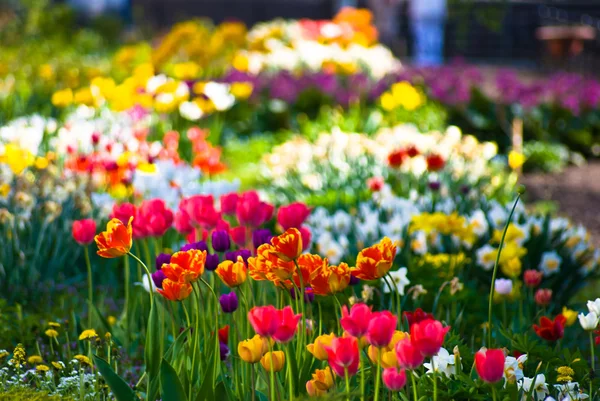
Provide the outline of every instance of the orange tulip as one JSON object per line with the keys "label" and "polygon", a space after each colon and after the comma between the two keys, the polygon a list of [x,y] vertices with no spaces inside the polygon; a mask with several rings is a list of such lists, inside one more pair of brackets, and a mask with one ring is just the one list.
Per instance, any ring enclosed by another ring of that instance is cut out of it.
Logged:
{"label": "orange tulip", "polygon": [[128,254],[132,246],[132,223],[133,217],[130,218],[126,227],[119,219],[115,218],[108,222],[106,231],[99,233],[94,239],[98,248],[97,254],[102,257],[107,258],[116,258]]}
{"label": "orange tulip", "polygon": [[284,262],[289,262],[298,258],[302,252],[303,248],[301,233],[297,228],[290,228],[282,234],[271,239],[271,243],[274,249],[271,252]]}
{"label": "orange tulip", "polygon": [[356,267],[352,270],[352,274],[356,277],[363,280],[374,280],[382,277],[391,269],[396,253],[396,244],[391,241],[388,237],[384,237],[379,243],[364,249],[357,255]]}
{"label": "orange tulip", "polygon": [[[325,268],[328,264],[327,259],[323,259],[320,255],[312,254],[301,254],[298,259],[298,266],[301,272],[304,286],[308,286],[312,276],[316,271],[320,271]],[[293,276],[295,284],[300,288],[300,284],[299,276],[297,271],[295,271]]]}
{"label": "orange tulip", "polygon": [[247,268],[245,263],[242,257],[238,255],[236,263],[229,260],[226,260],[220,263],[215,271],[215,272],[227,286],[232,287],[236,287],[242,284],[246,281],[247,275]]}
{"label": "orange tulip", "polygon": [[163,266],[162,270],[166,277],[174,281],[179,281],[189,283],[198,280],[204,272],[207,252],[194,249],[192,250],[176,252],[172,255],[170,263]]}
{"label": "orange tulip", "polygon": [[310,280],[310,285],[316,295],[324,295],[333,294],[344,290],[349,284],[351,276],[351,271],[346,263],[341,263],[337,266],[331,266],[326,264],[311,273]]}
{"label": "orange tulip", "polygon": [[248,263],[251,277],[256,281],[267,280],[271,281],[276,285],[280,285],[285,281],[291,278],[295,270],[295,264],[291,261],[286,262],[277,257],[274,252],[274,247],[269,244],[262,244],[257,250],[257,256],[248,259]]}
{"label": "orange tulip", "polygon": [[162,283],[163,289],[156,289],[161,295],[168,299],[172,301],[180,301],[185,299],[191,294],[192,290],[192,285],[188,283],[175,281],[167,278]]}

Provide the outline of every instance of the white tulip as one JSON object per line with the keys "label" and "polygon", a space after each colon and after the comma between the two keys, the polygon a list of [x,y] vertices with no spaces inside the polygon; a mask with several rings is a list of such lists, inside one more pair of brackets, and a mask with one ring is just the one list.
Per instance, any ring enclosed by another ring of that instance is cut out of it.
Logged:
{"label": "white tulip", "polygon": [[586,315],[582,313],[579,314],[578,317],[581,327],[585,330],[593,330],[597,327],[599,322],[599,318],[597,314],[595,312],[591,312]]}
{"label": "white tulip", "polygon": [[600,298],[595,299],[597,300],[587,302],[587,305],[589,312],[593,312],[597,314],[596,315],[600,316]]}

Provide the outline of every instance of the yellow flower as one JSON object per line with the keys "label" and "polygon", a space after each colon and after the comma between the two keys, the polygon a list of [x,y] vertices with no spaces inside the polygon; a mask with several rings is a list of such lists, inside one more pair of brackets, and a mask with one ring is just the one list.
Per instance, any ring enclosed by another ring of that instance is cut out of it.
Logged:
{"label": "yellow flower", "polygon": [[241,341],[238,345],[238,353],[243,361],[253,364],[259,362],[264,354],[268,348],[268,340],[264,338],[257,334],[253,338],[246,340]]}
{"label": "yellow flower", "polygon": [[81,363],[82,365],[86,365],[91,366],[91,364],[90,359],[86,356],[79,354],[77,355],[75,355],[74,358],[75,359]]}
{"label": "yellow flower", "polygon": [[387,111],[391,111],[396,108],[397,105],[395,100],[393,96],[390,92],[386,92],[381,95],[380,100],[381,105],[383,109]]}
{"label": "yellow flower", "polygon": [[514,151],[510,151],[508,157],[508,163],[511,169],[516,170],[522,167],[522,166],[526,160],[525,156],[522,153]]}
{"label": "yellow flower", "polygon": [[56,322],[49,322],[48,325],[49,326],[52,328],[60,328],[61,326],[61,324]]}
{"label": "yellow flower", "polygon": [[116,317],[111,315],[112,316],[108,316],[107,321],[109,325],[113,326],[116,322],[117,321]]}
{"label": "yellow flower", "polygon": [[500,268],[501,268],[502,273],[511,278],[515,278],[521,275],[522,268],[522,264],[519,258],[513,258],[501,264]]}
{"label": "yellow flower", "polygon": [[0,156],[0,163],[4,163],[7,164],[14,174],[19,175],[28,167],[34,163],[35,159],[34,155],[26,149],[23,149],[16,145],[12,144],[7,144],[4,148],[4,154]]}
{"label": "yellow flower", "polygon": [[200,66],[193,62],[187,62],[183,63],[178,63],[173,66],[173,73],[176,78],[182,80],[189,80],[193,79],[197,77],[200,71]]}
{"label": "yellow flower", "polygon": [[61,363],[63,362],[53,362],[55,361],[51,362],[54,368],[58,370],[62,370],[64,368],[64,364]]}
{"label": "yellow flower", "polygon": [[73,94],[72,89],[68,88],[62,90],[56,91],[52,96],[51,101],[53,105],[57,107],[62,108],[69,106],[73,101]]}
{"label": "yellow flower", "polygon": [[390,343],[386,347],[378,348],[370,345],[367,351],[369,358],[373,363],[377,363],[379,359],[379,353],[381,353],[381,365],[384,369],[392,367],[397,367],[398,365],[395,349],[396,344],[401,340],[408,337],[408,333],[396,330],[394,334]]}
{"label": "yellow flower", "polygon": [[283,351],[276,351],[272,352],[268,352],[261,358],[260,362],[262,366],[267,372],[271,373],[271,363],[273,366],[273,372],[278,372],[282,370],[284,366],[285,360],[285,355]]}
{"label": "yellow flower", "polygon": [[42,64],[39,69],[38,73],[40,77],[41,78],[46,81],[50,81],[54,76],[54,70],[52,66],[48,64]]}
{"label": "yellow flower", "polygon": [[43,365],[41,364],[36,366],[36,370],[40,372],[45,372],[49,371],[49,367],[47,365]]}
{"label": "yellow flower", "polygon": [[40,170],[46,169],[48,167],[49,163],[48,159],[44,157],[37,157],[35,160],[35,167]]}
{"label": "yellow flower", "polygon": [[74,103],[78,104],[82,104],[88,106],[93,106],[95,103],[91,88],[87,87],[77,90],[74,94],[74,100],[73,98]]}
{"label": "yellow flower", "polygon": [[559,382],[571,382],[575,373],[573,369],[568,366],[562,366],[556,369],[558,374],[557,379],[555,379]]}
{"label": "yellow flower", "polygon": [[577,320],[578,314],[579,313],[564,306],[563,306],[562,310],[562,314],[566,319],[566,323],[565,321],[566,326],[570,326],[574,324]]}
{"label": "yellow flower", "polygon": [[22,344],[19,343],[15,348],[13,352],[13,357],[9,362],[16,367],[20,369],[21,365],[25,363],[25,360],[26,352]]}
{"label": "yellow flower", "polygon": [[5,197],[7,197],[11,189],[10,184],[6,183],[1,185],[0,186],[0,196]]}
{"label": "yellow flower", "polygon": [[55,338],[58,337],[58,332],[56,330],[52,329],[49,329],[45,331],[45,335],[51,338]]}
{"label": "yellow flower", "polygon": [[317,359],[324,361],[328,359],[328,354],[325,348],[330,346],[332,341],[336,336],[333,333],[321,335],[316,338],[312,344],[307,345],[307,350]]}
{"label": "yellow flower", "polygon": [[0,350],[0,360],[1,360],[7,357],[10,353],[8,351],[4,350]]}
{"label": "yellow flower", "polygon": [[325,369],[317,369],[312,375],[312,379],[311,381],[313,386],[318,390],[323,392],[328,390],[333,387],[334,383],[334,379],[332,371],[330,367],[326,367]]}
{"label": "yellow flower", "polygon": [[236,70],[244,72],[248,70],[249,64],[248,58],[244,55],[240,53],[239,53],[234,56],[234,57],[232,61],[233,68],[237,69]]}
{"label": "yellow flower", "polygon": [[251,95],[253,90],[253,86],[251,83],[247,82],[236,82],[231,84],[230,90],[231,94],[237,98],[238,99],[246,99]]}
{"label": "yellow flower", "polygon": [[82,332],[79,337],[79,340],[93,339],[97,337],[98,337],[98,335],[94,329],[87,329]]}
{"label": "yellow flower", "polygon": [[33,355],[28,358],[27,362],[32,365],[37,364],[43,363],[43,359],[41,356],[37,355]]}

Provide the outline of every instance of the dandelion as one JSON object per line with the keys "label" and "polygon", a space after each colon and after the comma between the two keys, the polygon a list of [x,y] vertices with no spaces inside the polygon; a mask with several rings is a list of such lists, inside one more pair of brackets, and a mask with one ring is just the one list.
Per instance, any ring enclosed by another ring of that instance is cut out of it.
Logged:
{"label": "dandelion", "polygon": [[55,361],[51,362],[52,365],[55,369],[60,370],[64,369],[65,366],[63,362],[53,362]]}
{"label": "dandelion", "polygon": [[45,335],[50,338],[54,338],[58,337],[58,332],[56,330],[52,329],[49,329],[45,331]]}
{"label": "dandelion", "polygon": [[571,382],[575,373],[573,369],[571,367],[567,366],[562,366],[556,369],[558,375],[556,380],[559,382]]}
{"label": "dandelion", "polygon": [[77,355],[75,355],[74,358],[76,360],[83,365],[91,366],[91,364],[90,359],[86,356],[79,354]]}
{"label": "dandelion", "polygon": [[44,373],[50,370],[50,368],[46,365],[41,364],[36,366],[36,370],[41,373]]}
{"label": "dandelion", "polygon": [[61,324],[56,322],[49,322],[48,325],[49,326],[52,328],[56,329],[61,327]]}
{"label": "dandelion", "polygon": [[79,340],[91,340],[97,337],[98,337],[98,335],[94,329],[87,329],[82,332],[79,337]]}
{"label": "dandelion", "polygon": [[30,365],[34,365],[43,363],[43,359],[42,357],[37,355],[33,355],[28,358],[27,361]]}

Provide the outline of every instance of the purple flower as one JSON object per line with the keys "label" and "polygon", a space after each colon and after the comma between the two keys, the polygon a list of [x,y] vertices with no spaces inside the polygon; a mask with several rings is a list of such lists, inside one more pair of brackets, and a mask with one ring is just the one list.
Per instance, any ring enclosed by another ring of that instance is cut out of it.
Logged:
{"label": "purple flower", "polygon": [[[306,303],[310,303],[314,302],[315,294],[314,295],[314,290],[310,287],[306,287],[304,290],[304,302]],[[290,293],[293,299],[297,299],[295,288],[290,288]]]}
{"label": "purple flower", "polygon": [[234,262],[237,260],[238,251],[229,251],[224,253],[224,259],[227,260]]}
{"label": "purple flower", "polygon": [[203,251],[207,251],[208,249],[207,245],[205,241],[198,241],[198,242],[187,244],[183,246],[180,250],[182,251],[197,250]]}
{"label": "purple flower", "polygon": [[155,264],[156,270],[160,270],[163,264],[167,264],[170,263],[171,259],[171,255],[169,254],[161,253],[156,257]]}
{"label": "purple flower", "polygon": [[214,271],[217,267],[220,261],[219,260],[219,256],[216,254],[208,254],[207,253],[205,266],[206,270],[210,271]]}
{"label": "purple flower", "polygon": [[162,289],[162,285],[163,281],[166,277],[166,276],[163,271],[159,269],[156,272],[152,273],[151,277],[156,287]]}
{"label": "purple flower", "polygon": [[268,229],[258,229],[253,232],[252,236],[253,242],[254,247],[257,248],[261,245],[265,244],[266,243],[270,243],[271,239],[273,236],[270,230]]}
{"label": "purple flower", "polygon": [[[253,256],[252,255],[251,251],[246,249],[241,249],[237,251],[237,253],[240,257],[241,256],[245,263],[247,263],[249,257]],[[237,256],[236,259],[237,261]]]}
{"label": "purple flower", "polygon": [[356,285],[360,283],[360,279],[359,279],[356,277],[352,275],[350,278],[349,285],[353,285],[352,286]]}
{"label": "purple flower", "polygon": [[231,291],[233,292],[231,292],[227,294],[222,294],[219,299],[220,304],[222,309],[224,313],[232,313],[237,310],[239,304],[238,302],[238,298],[235,292]]}
{"label": "purple flower", "polygon": [[220,360],[222,361],[226,360],[230,353],[230,349],[229,348],[226,344],[220,343]]}
{"label": "purple flower", "polygon": [[211,237],[212,241],[212,246],[215,251],[219,252],[223,252],[229,250],[231,245],[229,233],[225,230],[214,230]]}
{"label": "purple flower", "polygon": [[430,181],[428,185],[431,190],[435,192],[439,191],[441,185],[439,181]]}

